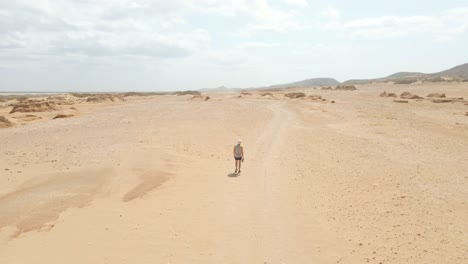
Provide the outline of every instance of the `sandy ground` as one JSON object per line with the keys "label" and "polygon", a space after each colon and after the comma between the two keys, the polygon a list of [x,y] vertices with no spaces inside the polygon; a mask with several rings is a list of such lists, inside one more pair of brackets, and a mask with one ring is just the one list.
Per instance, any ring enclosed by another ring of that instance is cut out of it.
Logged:
{"label": "sandy ground", "polygon": [[[303,99],[285,99],[279,91],[270,99],[254,95],[237,98],[238,94],[211,94],[209,101],[191,100],[189,96],[165,96],[135,97],[125,102],[76,105],[81,114],[73,118],[51,120],[52,113],[43,114],[44,118],[11,128],[0,129],[0,264],[39,263],[326,263],[468,263],[468,115],[468,105],[462,102],[438,104],[425,100],[402,104],[377,95],[384,91],[395,92],[410,91],[422,96],[432,92],[445,92],[448,97],[468,97],[468,84],[414,84],[410,85],[376,85],[358,86],[359,91],[349,92],[307,90],[306,94],[320,94],[329,101],[320,102]],[[232,147],[238,138],[242,138],[246,156],[240,176],[233,173]],[[2,107],[0,114],[7,114],[10,109]]]}

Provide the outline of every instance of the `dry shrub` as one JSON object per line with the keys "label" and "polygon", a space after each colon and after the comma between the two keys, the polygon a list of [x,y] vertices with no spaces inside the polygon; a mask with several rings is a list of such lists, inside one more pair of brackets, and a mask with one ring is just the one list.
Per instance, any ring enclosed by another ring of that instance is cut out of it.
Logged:
{"label": "dry shrub", "polygon": [[161,95],[165,95],[170,94],[167,92],[128,92],[120,94],[124,97],[135,96],[146,96]]}
{"label": "dry shrub", "polygon": [[401,80],[397,80],[393,83],[398,84],[410,84],[415,83],[419,80],[415,79],[399,79]]}
{"label": "dry shrub", "polygon": [[352,91],[359,90],[353,85],[339,85],[333,90],[340,91]]}
{"label": "dry shrub", "polygon": [[115,102],[118,101],[124,101],[126,100],[122,98],[124,97],[120,95],[104,94],[97,94],[92,96],[91,96],[86,99],[86,102],[93,103]]}
{"label": "dry shrub", "polygon": [[178,91],[172,94],[179,96],[188,95],[201,95],[201,92],[197,91],[193,91],[190,90],[186,91]]}
{"label": "dry shrub", "polygon": [[413,94],[409,92],[403,92],[400,96],[401,99],[424,99],[424,98],[419,96],[415,94]]}
{"label": "dry shrub", "polygon": [[446,97],[445,93],[440,93],[442,94],[438,93],[431,93],[427,95],[427,97],[438,98],[444,98]]}
{"label": "dry shrub", "polygon": [[312,100],[322,100],[322,97],[319,95],[311,95],[308,97]]}
{"label": "dry shrub", "polygon": [[284,95],[286,97],[292,99],[301,98],[306,97],[306,94],[301,92],[291,92],[293,93],[288,93]]}
{"label": "dry shrub", "polygon": [[192,100],[201,100],[206,101],[210,99],[210,97],[209,96],[195,95],[189,99]]}
{"label": "dry shrub", "polygon": [[456,101],[456,99],[433,99],[432,102],[435,103],[450,103]]}
{"label": "dry shrub", "polygon": [[397,97],[397,94],[393,93],[388,93],[385,91],[378,96],[383,97]]}
{"label": "dry shrub", "polygon": [[436,77],[434,78],[429,78],[424,80],[424,82],[443,82],[448,81],[441,77]]}

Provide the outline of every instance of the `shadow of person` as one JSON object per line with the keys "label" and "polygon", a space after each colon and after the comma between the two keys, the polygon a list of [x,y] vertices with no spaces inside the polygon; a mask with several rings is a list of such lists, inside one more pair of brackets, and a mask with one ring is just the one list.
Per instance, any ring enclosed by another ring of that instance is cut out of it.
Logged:
{"label": "shadow of person", "polygon": [[233,178],[238,177],[241,175],[238,173],[231,173],[226,176]]}

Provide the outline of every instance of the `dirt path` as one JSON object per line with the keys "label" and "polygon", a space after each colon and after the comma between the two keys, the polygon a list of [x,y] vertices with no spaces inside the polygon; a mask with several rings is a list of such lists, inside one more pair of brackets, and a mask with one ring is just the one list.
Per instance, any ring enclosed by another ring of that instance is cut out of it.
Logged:
{"label": "dirt path", "polygon": [[[290,129],[299,124],[295,113],[289,110],[286,102],[275,102],[268,107],[274,114],[263,131],[256,139],[248,152],[244,172],[227,184],[220,187],[226,195],[220,198],[221,203],[225,203],[223,242],[220,246],[224,253],[222,261],[226,263],[305,263],[311,261],[320,261],[320,263],[331,263],[338,259],[336,252],[338,249],[333,240],[333,236],[324,229],[310,210],[308,211],[297,197],[304,197],[301,193],[305,191],[289,172],[281,168],[284,162],[292,158],[288,157],[289,151]],[[257,157],[251,162],[252,157]]]}

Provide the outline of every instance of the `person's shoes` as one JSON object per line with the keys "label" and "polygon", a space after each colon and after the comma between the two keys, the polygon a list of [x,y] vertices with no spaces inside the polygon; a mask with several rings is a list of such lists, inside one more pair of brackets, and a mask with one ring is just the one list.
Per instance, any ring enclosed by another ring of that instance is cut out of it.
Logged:
{"label": "person's shoes", "polygon": [[241,171],[240,170],[236,173],[240,173]]}
{"label": "person's shoes", "polygon": [[236,169],[235,171],[236,175],[238,172]]}

